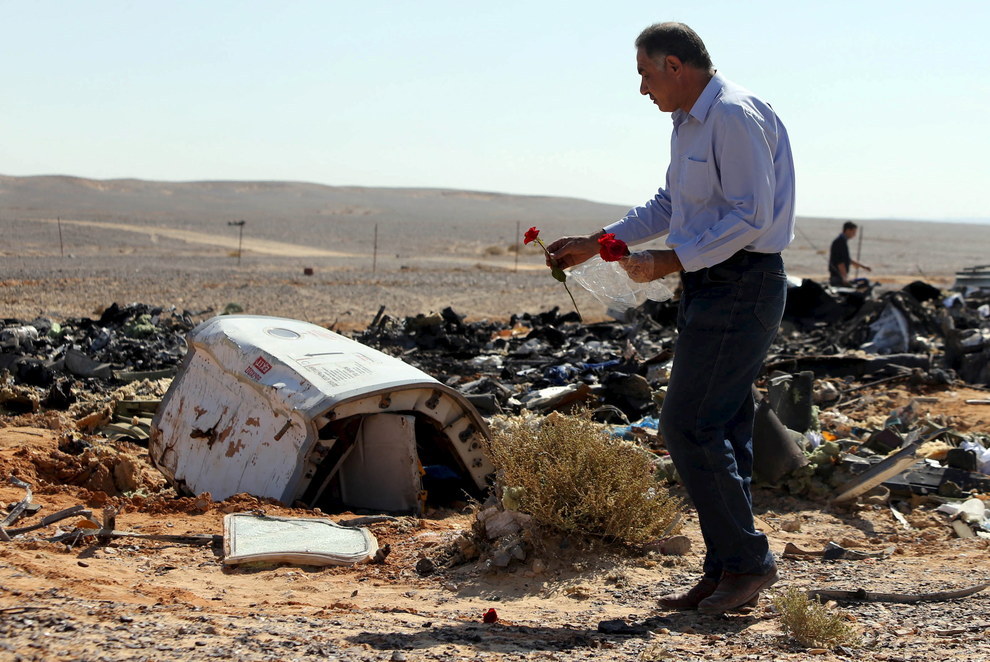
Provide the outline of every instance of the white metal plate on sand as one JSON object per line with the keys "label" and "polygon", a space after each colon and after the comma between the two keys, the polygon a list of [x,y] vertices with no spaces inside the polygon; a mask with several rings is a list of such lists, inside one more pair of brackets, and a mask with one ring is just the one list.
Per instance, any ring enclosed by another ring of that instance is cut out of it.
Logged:
{"label": "white metal plate on sand", "polygon": [[345,527],[325,518],[295,518],[233,513],[224,518],[224,564],[228,565],[253,562],[290,563],[305,565],[349,565],[370,560],[378,549],[378,542],[367,529]]}

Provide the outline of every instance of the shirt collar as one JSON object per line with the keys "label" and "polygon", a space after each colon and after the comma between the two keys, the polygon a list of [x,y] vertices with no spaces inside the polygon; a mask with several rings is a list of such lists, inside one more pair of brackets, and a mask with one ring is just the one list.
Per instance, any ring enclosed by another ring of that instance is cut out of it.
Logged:
{"label": "shirt collar", "polygon": [[675,126],[680,124],[687,119],[688,115],[703,123],[716,99],[719,97],[726,82],[722,76],[716,73],[707,84],[692,107],[690,113],[686,113],[682,110],[677,110],[672,116]]}

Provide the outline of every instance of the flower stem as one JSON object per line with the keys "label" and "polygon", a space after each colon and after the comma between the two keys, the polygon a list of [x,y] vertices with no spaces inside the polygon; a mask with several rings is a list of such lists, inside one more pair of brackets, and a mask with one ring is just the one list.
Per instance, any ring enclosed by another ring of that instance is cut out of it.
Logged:
{"label": "flower stem", "polygon": [[579,317],[579,321],[584,322],[575,300],[565,281],[563,284],[566,290]]}
{"label": "flower stem", "polygon": [[536,241],[544,251],[550,262],[555,273],[554,277],[560,281],[564,285],[565,289],[568,294],[577,313],[580,321],[583,321],[582,315],[570,290],[566,283],[566,275],[562,270],[557,267],[556,262],[541,239],[537,236]]}

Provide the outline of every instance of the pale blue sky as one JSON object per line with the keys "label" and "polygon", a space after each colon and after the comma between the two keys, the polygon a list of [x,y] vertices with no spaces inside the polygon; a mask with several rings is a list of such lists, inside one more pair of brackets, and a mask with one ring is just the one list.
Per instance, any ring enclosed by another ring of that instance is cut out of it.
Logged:
{"label": "pale blue sky", "polygon": [[644,26],[661,20],[681,20],[700,32],[720,73],[771,101],[790,131],[797,166],[798,214],[849,218],[990,219],[982,193],[990,174],[990,51],[985,33],[990,23],[990,2],[699,0],[693,3],[625,2],[454,1],[386,2],[330,1],[0,1],[0,175],[66,174],[92,178],[297,180],[336,185],[435,187],[568,196],[628,205],[644,202],[662,181],[668,159],[670,120],[638,93],[633,40]]}

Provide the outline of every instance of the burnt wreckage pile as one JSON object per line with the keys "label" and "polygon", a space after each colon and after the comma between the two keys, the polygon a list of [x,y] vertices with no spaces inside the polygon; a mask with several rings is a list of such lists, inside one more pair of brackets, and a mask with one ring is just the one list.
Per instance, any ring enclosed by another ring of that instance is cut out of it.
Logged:
{"label": "burnt wreckage pile", "polygon": [[652,389],[659,384],[651,368],[659,368],[670,359],[674,335],[670,311],[638,309],[629,311],[632,321],[580,324],[575,313],[560,315],[557,308],[543,313],[512,316],[508,322],[466,322],[449,307],[440,313],[399,319],[381,315],[356,340],[397,356],[463,392],[482,414],[517,413],[524,408],[540,411],[563,408],[577,402],[600,403],[598,416],[607,422],[628,422],[656,412]]}
{"label": "burnt wreckage pile", "polygon": [[[775,464],[758,466],[758,478],[793,492],[821,496],[834,495],[844,483],[877,468],[892,452],[929,442],[941,442],[954,452],[898,465],[897,479],[885,474],[874,484],[916,493],[986,491],[990,460],[987,438],[934,428],[909,410],[892,413],[886,422],[867,430],[841,413],[874,385],[899,382],[920,386],[965,382],[979,388],[990,384],[990,298],[984,289],[947,293],[918,280],[902,289],[875,293],[872,288],[832,289],[806,279],[789,287],[783,326],[767,360],[765,392],[757,417],[757,449],[774,449]],[[366,330],[352,336],[358,342],[399,358],[461,393],[484,417],[528,411],[545,412],[581,405],[591,407],[599,421],[615,425],[616,433],[636,436],[663,454],[655,422],[662,403],[675,341],[676,302],[649,302],[627,312],[627,320],[582,324],[573,313],[546,312],[513,316],[509,321],[467,322],[451,308],[435,314],[396,318],[380,312]],[[44,407],[65,409],[79,390],[102,391],[128,380],[174,374],[186,352],[185,335],[194,327],[193,314],[137,304],[123,307],[114,305],[97,320],[5,320],[0,335],[0,367],[9,374],[0,405],[8,413],[22,413],[24,406],[6,387],[35,388]]]}
{"label": "burnt wreckage pile", "polygon": [[[0,330],[0,374],[6,373],[8,382],[17,387],[37,389],[41,407],[65,410],[75,401],[77,391],[103,392],[117,384],[150,378],[154,379],[174,375],[186,352],[185,334],[194,327],[191,313],[139,304],[122,306],[115,303],[104,311],[98,319],[82,318],[68,319],[60,322],[41,317],[30,321],[3,318]],[[12,392],[6,394],[0,405],[7,413],[25,413],[32,409],[31,403]]]}
{"label": "burnt wreckage pile", "polygon": [[[397,356],[468,394],[485,414],[558,408],[561,400],[582,400],[605,404],[600,416],[632,420],[657,413],[657,392],[663,387],[675,340],[676,302],[650,302],[628,312],[627,321],[580,324],[573,313],[560,315],[557,308],[547,312],[513,316],[508,323],[483,321],[468,324],[450,307],[439,313],[399,319],[380,314],[356,340]],[[831,289],[807,279],[789,288],[781,330],[767,360],[767,371],[812,372],[816,378],[843,378],[853,387],[872,378],[900,378],[918,383],[945,384],[958,379],[977,386],[990,384],[990,324],[987,294],[948,295],[921,281],[875,296],[872,289]],[[578,396],[567,399],[568,391],[576,392]]]}
{"label": "burnt wreckage pile", "polygon": [[[894,412],[871,430],[841,413],[873,388],[898,383],[919,387],[966,383],[980,389],[990,383],[990,297],[982,291],[949,294],[918,280],[901,289],[875,294],[872,287],[832,289],[807,279],[790,286],[784,320],[765,367],[766,398],[760,392],[755,434],[757,479],[793,493],[816,497],[853,498],[880,484],[894,494],[939,494],[958,498],[971,491],[990,492],[990,438],[960,434],[917,418],[913,405]],[[573,314],[559,315],[557,311],[515,316],[507,323],[466,322],[449,307],[441,313],[397,319],[381,315],[357,339],[398,356],[462,391],[484,415],[565,409],[576,404],[592,407],[598,420],[614,424],[616,433],[634,437],[662,452],[662,440],[656,430],[675,341],[676,302],[651,302],[628,313],[627,320],[581,325]],[[926,443],[939,445],[940,451],[915,454]],[[904,451],[893,465],[886,458],[900,449]],[[664,472],[675,478],[669,463]]]}

